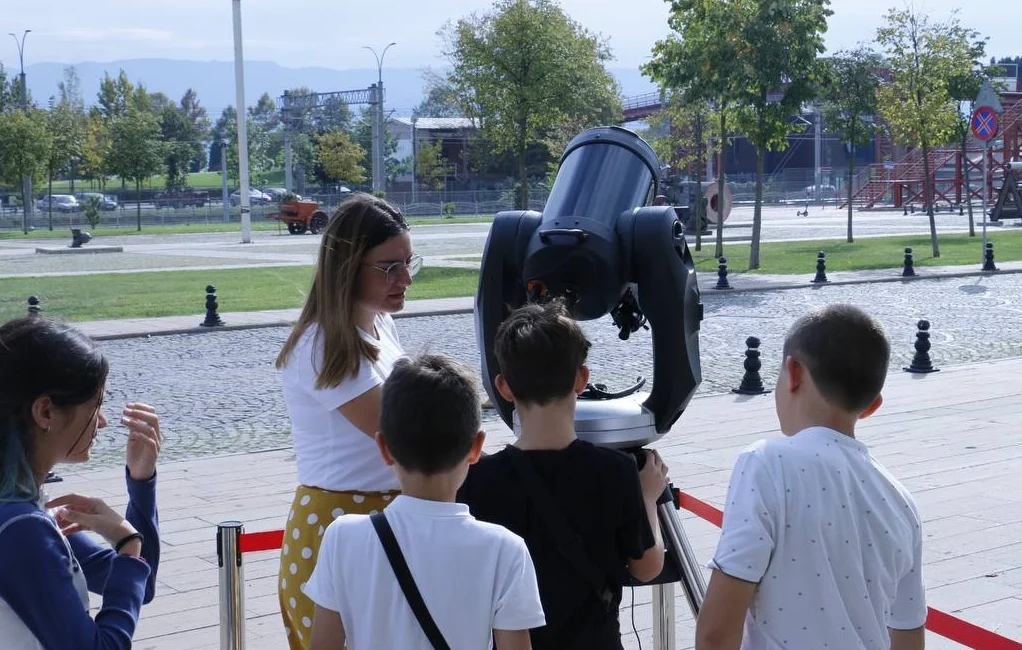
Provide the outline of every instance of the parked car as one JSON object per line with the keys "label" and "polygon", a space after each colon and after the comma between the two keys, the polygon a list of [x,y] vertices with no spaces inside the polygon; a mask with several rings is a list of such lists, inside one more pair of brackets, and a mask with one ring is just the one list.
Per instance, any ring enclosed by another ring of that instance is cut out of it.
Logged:
{"label": "parked car", "polygon": [[205,206],[209,199],[209,193],[205,191],[198,191],[188,188],[180,188],[182,189],[165,190],[158,193],[155,197],[155,203],[158,208],[168,207],[176,209],[187,207],[195,207],[199,208]]}
{"label": "parked car", "polygon": [[57,194],[59,195],[50,195],[41,197],[36,204],[36,208],[42,212],[49,212],[52,208],[52,211],[64,213],[69,213],[79,211],[81,206],[75,197],[71,195]]}
{"label": "parked car", "polygon": [[[268,204],[273,202],[270,196],[257,189],[253,188],[249,190],[249,201],[250,205],[255,205]],[[232,206],[240,205],[241,199],[241,195],[240,190],[237,190],[230,195],[229,199]]]}
{"label": "parked car", "polygon": [[119,204],[116,196],[92,192],[76,193],[75,197],[83,209],[87,201],[94,198],[100,199],[100,208],[105,211],[113,211],[118,209]]}
{"label": "parked car", "polygon": [[[262,190],[263,194],[269,196],[272,202],[278,202],[284,196],[288,194],[288,190],[284,188],[273,187]],[[295,196],[298,200],[302,200],[302,196],[292,190],[290,193]]]}

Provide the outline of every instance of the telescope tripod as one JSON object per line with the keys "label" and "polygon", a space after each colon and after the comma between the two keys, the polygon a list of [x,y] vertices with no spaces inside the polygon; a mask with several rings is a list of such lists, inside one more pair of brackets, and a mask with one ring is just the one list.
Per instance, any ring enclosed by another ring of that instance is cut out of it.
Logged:
{"label": "telescope tripod", "polygon": [[[658,521],[666,552],[664,568],[659,576],[649,583],[629,582],[627,586],[652,586],[653,650],[676,650],[675,630],[675,584],[681,586],[694,618],[698,615],[706,594],[706,587],[701,568],[678,514],[680,508],[677,490],[669,483],[657,502]],[[641,470],[645,455],[641,449],[632,452],[636,457]]]}

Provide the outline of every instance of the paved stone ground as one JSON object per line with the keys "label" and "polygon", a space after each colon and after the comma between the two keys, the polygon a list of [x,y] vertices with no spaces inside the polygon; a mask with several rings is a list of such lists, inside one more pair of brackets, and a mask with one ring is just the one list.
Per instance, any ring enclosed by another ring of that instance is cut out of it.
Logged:
{"label": "paved stone ground", "polygon": [[[908,364],[914,352],[916,322],[923,317],[932,320],[932,360],[940,366],[1022,355],[1022,274],[890,283],[815,287],[772,292],[703,293],[706,315],[700,337],[703,380],[699,394],[724,393],[739,385],[742,376],[746,337],[757,336],[762,340],[763,379],[769,384],[774,381],[784,334],[794,320],[812,307],[834,302],[851,302],[869,310],[885,325],[893,345],[892,369]],[[168,458],[194,458],[215,454],[262,450],[287,446],[289,425],[273,361],[289,329],[279,328],[213,332],[201,335],[175,335],[102,342],[111,362],[110,403],[116,405],[132,399],[146,400],[160,408],[168,425]],[[583,324],[594,345],[590,362],[595,380],[615,388],[626,385],[639,375],[652,378],[651,333],[642,331],[621,343],[609,318]],[[398,328],[407,350],[449,354],[476,368],[480,368],[472,315],[398,319]],[[102,464],[114,462],[124,441],[111,429],[97,441],[96,460]]]}
{"label": "paved stone ground", "polygon": [[[1022,417],[1022,384],[1014,380],[1022,371],[1022,358],[947,368],[933,375],[910,375],[895,371],[888,380],[883,409],[860,425],[859,436],[878,458],[913,491],[924,520],[927,597],[930,605],[1007,636],[1022,640],[1022,447],[1018,443],[1018,423]],[[156,601],[144,608],[134,647],[144,650],[207,650],[218,646],[216,523],[239,518],[250,533],[282,527],[295,483],[292,453],[284,450],[162,464],[159,495],[163,549]],[[731,466],[740,450],[755,440],[777,434],[772,398],[725,395],[695,399],[672,433],[656,444],[670,467],[674,485],[715,505],[724,501]],[[271,551],[245,556],[247,650],[276,650],[284,646],[276,594],[277,553]],[[67,482],[50,486],[51,496],[70,491],[85,491],[120,507],[126,502],[121,468],[86,470],[82,467],[60,468]],[[701,561],[710,558],[719,533],[709,524],[681,515],[693,547]],[[644,649],[652,648],[650,589],[635,589],[635,622]],[[678,648],[692,647],[692,621],[680,591],[676,603]],[[630,600],[627,592],[622,615],[625,648],[639,647],[630,631]],[[509,440],[507,429],[499,425],[489,427],[488,450],[497,449]],[[941,650],[961,647],[929,634],[926,647]],[[168,451],[177,443],[171,434]]]}

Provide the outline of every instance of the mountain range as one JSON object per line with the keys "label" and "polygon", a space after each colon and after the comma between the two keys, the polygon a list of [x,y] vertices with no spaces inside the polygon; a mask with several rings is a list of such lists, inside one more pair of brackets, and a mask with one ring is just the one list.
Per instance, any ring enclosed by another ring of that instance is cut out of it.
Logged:
{"label": "mountain range", "polygon": [[[211,119],[215,120],[224,108],[235,104],[234,63],[229,61],[200,61],[161,59],[132,59],[108,62],[52,63],[46,62],[31,64],[26,68],[27,82],[32,96],[39,105],[45,105],[49,97],[55,94],[65,68],[70,64],[76,68],[80,80],[82,94],[87,106],[94,104],[100,82],[106,72],[115,78],[123,68],[133,83],[143,83],[150,92],[161,92],[178,101],[188,88],[194,89]],[[306,87],[318,92],[364,89],[377,80],[377,69],[333,69],[321,67],[286,68],[270,61],[245,61],[245,93],[247,105],[252,106],[264,92],[275,98],[288,88]],[[423,97],[425,69],[384,67],[383,78],[386,90],[386,106],[398,116],[408,116]],[[624,97],[655,91],[656,86],[636,68],[608,68],[618,81]],[[7,73],[18,72],[9,68]]]}

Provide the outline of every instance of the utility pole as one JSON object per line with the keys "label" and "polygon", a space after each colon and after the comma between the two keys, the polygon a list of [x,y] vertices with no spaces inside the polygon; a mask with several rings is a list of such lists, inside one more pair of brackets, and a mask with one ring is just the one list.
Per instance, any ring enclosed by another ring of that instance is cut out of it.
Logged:
{"label": "utility pole", "polygon": [[244,86],[244,69],[241,12],[241,0],[232,0],[233,10],[233,24],[235,56],[236,106],[239,168],[239,184],[241,215],[242,243],[251,243],[251,227],[248,148],[247,127],[247,113]]}
{"label": "utility pole", "polygon": [[[33,207],[33,195],[31,174],[24,174],[22,181],[23,185],[22,189],[23,211],[23,233],[27,234],[32,228]],[[18,47],[20,67],[20,79],[21,107],[24,113],[28,114],[28,104],[26,78],[24,66],[24,43],[28,33],[32,31],[27,29],[23,32],[20,42],[14,33],[9,33],[15,41]]]}
{"label": "utility pole", "polygon": [[227,149],[229,145],[227,139],[221,139],[219,143],[220,147],[220,168],[222,179],[222,197],[224,222],[229,224],[230,218],[230,205],[228,187]]}
{"label": "utility pole", "polygon": [[374,190],[385,190],[386,184],[386,172],[384,150],[385,136],[384,103],[384,88],[382,78],[383,61],[388,50],[397,43],[391,41],[379,55],[372,47],[364,46],[362,47],[372,52],[377,61],[378,79],[374,94],[374,103],[376,110],[373,122],[373,177],[372,182]]}
{"label": "utility pole", "polygon": [[411,119],[412,160],[412,203],[418,203],[417,160],[417,136],[416,129],[418,117],[414,114]]}
{"label": "utility pole", "polygon": [[818,102],[814,104],[815,114],[814,153],[815,158],[814,175],[814,199],[818,204],[821,200],[822,170],[821,166],[822,160],[822,105]]}

